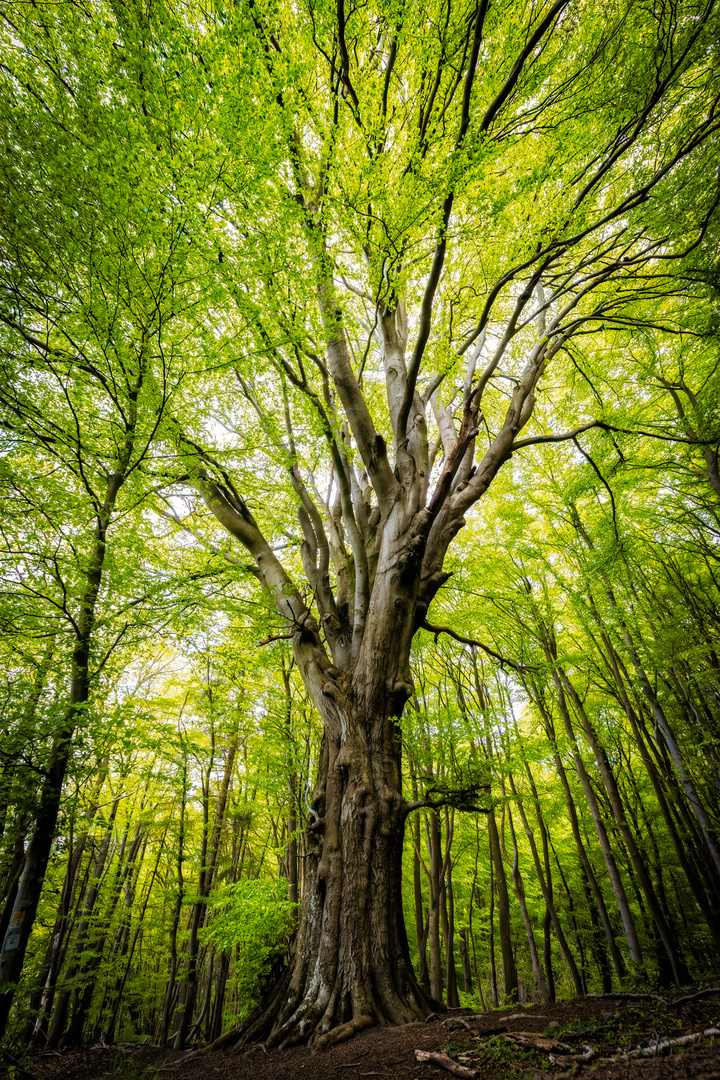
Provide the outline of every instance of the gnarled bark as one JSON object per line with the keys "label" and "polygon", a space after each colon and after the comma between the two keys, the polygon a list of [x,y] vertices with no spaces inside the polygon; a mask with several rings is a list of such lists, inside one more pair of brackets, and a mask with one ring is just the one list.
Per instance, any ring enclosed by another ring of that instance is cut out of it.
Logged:
{"label": "gnarled bark", "polygon": [[401,862],[405,809],[400,787],[400,750],[396,724],[390,715],[377,719],[352,709],[340,690],[335,698],[344,736],[336,739],[326,732],[319,775],[313,798],[305,867],[304,898],[289,977],[248,1033],[272,1046],[310,1040],[319,1047],[349,1035],[366,1023],[404,1023],[424,1018],[433,1007],[413,973],[406,937],[401,899]]}

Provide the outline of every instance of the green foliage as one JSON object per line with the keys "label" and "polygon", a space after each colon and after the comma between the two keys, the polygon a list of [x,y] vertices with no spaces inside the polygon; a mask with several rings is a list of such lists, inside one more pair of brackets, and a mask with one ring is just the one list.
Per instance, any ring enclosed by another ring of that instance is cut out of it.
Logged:
{"label": "green foliage", "polygon": [[[336,3],[246,4],[94,1],[92,5],[7,3],[0,18],[0,243],[0,697],[0,886],[9,897],[18,879],[49,754],[67,708],[99,517],[110,506],[89,651],[87,700],[80,701],[55,838],[19,996],[26,1002],[54,936],[73,850],[82,842],[56,985],[93,994],[85,1032],[103,1029],[117,1004],[117,1036],[154,1036],[171,970],[181,985],[190,932],[185,920],[216,843],[199,983],[214,1006],[213,964],[230,954],[224,1024],[250,1009],[291,936],[295,914],[284,875],[308,817],[322,728],[291,659],[287,624],[275,605],[300,591],[311,609],[325,580],[343,602],[321,625],[329,630],[349,605],[369,535],[350,553],[352,531],[378,509],[359,451],[345,391],[356,379],[377,434],[394,447],[379,317],[386,307],[408,313],[408,358],[438,236],[445,254],[418,389],[434,384],[449,425],[460,422],[466,359],[486,317],[475,380],[499,347],[483,391],[474,472],[502,426],[511,394],[553,318],[558,349],[544,363],[515,447],[458,534],[443,567],[452,573],[428,616],[489,647],[418,634],[411,662],[415,693],[401,721],[407,800],[449,801],[454,810],[419,810],[405,844],[404,909],[430,910],[429,824],[442,833],[443,887],[473,948],[475,991],[490,1001],[499,923],[483,810],[496,806],[508,878],[516,860],[531,932],[539,938],[546,908],[530,846],[546,827],[555,906],[590,989],[601,989],[604,941],[569,820],[571,802],[622,952],[626,945],[577,766],[587,768],[640,932],[643,964],[624,959],[627,982],[668,977],[597,763],[605,755],[651,879],[689,964],[702,975],[713,965],[718,883],[701,875],[720,824],[720,624],[718,594],[720,390],[717,301],[718,7],[695,0],[661,3],[579,0],[565,8],[522,67],[516,59],[552,4],[412,1],[346,7],[347,70],[340,61]],[[261,592],[250,554],[219,527],[196,482],[199,462],[258,524],[288,579]],[[509,924],[525,993],[537,995],[518,900],[511,883]],[[328,322],[348,340],[348,372],[340,394],[327,369]],[[315,582],[304,574],[313,551],[308,506],[331,538],[332,556]],[[438,416],[428,405],[429,493],[445,465]],[[469,29],[481,8],[487,14],[474,82],[468,81]],[[547,948],[559,994],[572,992],[565,958],[552,935]],[[565,729],[556,679],[561,669],[578,692]],[[606,425],[551,447],[531,443],[599,419]],[[333,316],[318,304],[318,260],[331,273]],[[112,837],[91,906],[87,886],[104,836]],[[482,124],[511,72],[517,73],[491,123]],[[465,85],[470,126],[458,141]],[[345,463],[351,481],[344,501],[337,484]],[[701,829],[689,790],[710,819]],[[217,810],[228,761],[227,806]]]}
{"label": "green foliage", "polygon": [[294,929],[297,906],[287,898],[287,883],[282,879],[250,879],[218,887],[209,906],[212,914],[210,925],[202,932],[203,941],[221,951],[237,949],[235,971],[238,984],[242,1015],[246,1015],[259,1000],[275,963],[285,950]]}

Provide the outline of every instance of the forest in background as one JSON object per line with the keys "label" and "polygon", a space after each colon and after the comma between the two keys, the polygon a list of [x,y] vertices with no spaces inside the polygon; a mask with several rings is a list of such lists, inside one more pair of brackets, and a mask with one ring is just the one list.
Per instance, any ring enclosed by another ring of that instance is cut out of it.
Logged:
{"label": "forest in background", "polygon": [[[403,789],[402,914],[421,1000],[483,1008],[640,987],[682,986],[717,975],[720,950],[720,361],[718,355],[718,30],[715,4],[615,4],[606,24],[579,4],[496,5],[425,5],[427,37],[394,5],[345,13],[311,3],[295,29],[284,5],[138,3],[3,5],[0,443],[2,734],[0,738],[0,1016],[10,1047],[40,1049],[142,1039],[181,1048],[215,1041],[251,1014],[292,953],[298,914],[315,895],[330,727],[302,649],[328,648],[322,693],[342,710],[343,675],[362,664],[337,625],[367,641],[375,584],[361,600],[361,555],[381,583],[387,484],[412,485],[405,457],[427,415],[428,506],[440,516],[454,497],[464,517],[411,632],[386,696]],[[468,61],[486,17],[487,48],[515,73],[479,112],[482,149],[464,148],[475,99]],[[365,170],[351,157],[356,133],[376,150],[381,128],[367,123],[375,77],[383,103],[396,91],[395,126],[417,141],[417,156],[372,151]],[[373,20],[383,28],[376,51],[411,49],[439,74],[419,83],[420,134],[414,122],[413,68],[390,90],[393,62],[363,52]],[[260,548],[217,510],[221,495],[287,568],[286,579],[268,577]],[[308,104],[326,59],[331,71],[327,128]],[[333,358],[341,326],[365,415]],[[323,1030],[370,1015],[338,1005]],[[601,175],[582,204],[567,177]],[[421,410],[410,378],[423,360],[428,381]],[[423,347],[395,369],[388,359],[425,334]],[[481,506],[461,500],[486,467]],[[374,819],[366,808],[361,843],[375,845]],[[464,349],[479,309],[494,314]],[[383,474],[384,447],[394,447],[395,468]],[[282,129],[289,109],[307,125]],[[298,34],[292,61],[280,45]],[[355,25],[354,60],[343,34]]]}

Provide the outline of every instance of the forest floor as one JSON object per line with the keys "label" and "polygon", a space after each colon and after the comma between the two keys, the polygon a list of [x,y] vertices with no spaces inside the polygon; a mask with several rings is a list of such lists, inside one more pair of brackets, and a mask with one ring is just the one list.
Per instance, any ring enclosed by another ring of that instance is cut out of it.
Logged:
{"label": "forest floor", "polygon": [[[24,1075],[40,1080],[198,1080],[353,1080],[360,1077],[395,1077],[405,1080],[447,1080],[453,1074],[485,1080],[705,1080],[720,1080],[720,991],[693,996],[623,995],[581,999],[544,1006],[517,1007],[474,1015],[467,1010],[455,1010],[416,1025],[368,1029],[351,1040],[315,1056],[305,1047],[265,1052],[260,1046],[215,1053],[169,1052],[139,1044],[40,1054],[24,1061]],[[444,1055],[444,1065],[417,1060],[417,1050]],[[674,1042],[707,1031],[705,1038]]]}

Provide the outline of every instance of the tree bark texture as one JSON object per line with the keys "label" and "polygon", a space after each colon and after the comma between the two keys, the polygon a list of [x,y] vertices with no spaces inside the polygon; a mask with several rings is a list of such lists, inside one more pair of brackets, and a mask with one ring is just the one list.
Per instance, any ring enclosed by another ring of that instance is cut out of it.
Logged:
{"label": "tree bark texture", "polygon": [[[260,1036],[270,1032],[265,1045],[285,1045],[307,1040],[310,1034],[320,1047],[370,1023],[396,1023],[397,1025],[425,1017],[433,1006],[421,989],[411,966],[401,902],[402,843],[405,807],[399,790],[399,741],[396,726],[389,716],[378,726],[371,725],[370,739],[366,739],[367,725],[360,727],[344,709],[345,744],[325,733],[320,771],[308,827],[308,846],[305,859],[304,901],[294,949],[294,960],[277,1000],[274,999],[257,1022],[252,1035]],[[371,755],[372,726],[385,744],[378,755]]]}

